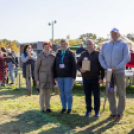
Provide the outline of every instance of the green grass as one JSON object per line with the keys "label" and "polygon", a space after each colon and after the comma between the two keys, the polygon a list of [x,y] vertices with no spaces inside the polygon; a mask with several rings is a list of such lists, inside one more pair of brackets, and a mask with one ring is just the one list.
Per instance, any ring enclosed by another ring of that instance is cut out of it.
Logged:
{"label": "green grass", "polygon": [[[76,84],[73,90],[73,110],[71,115],[62,115],[58,114],[62,107],[61,106],[60,98],[57,94],[57,96],[52,96],[51,99],[51,108],[54,112],[51,114],[42,114],[39,109],[39,97],[38,93],[35,88],[33,91],[32,96],[27,96],[26,93],[27,93],[25,89],[18,90],[14,90],[15,87],[11,87],[3,88],[0,91],[0,134],[17,134],[18,131],[22,134],[134,134],[134,92],[130,92],[134,90],[134,87],[126,89],[128,90],[128,91],[126,103],[126,108],[123,119],[120,123],[116,123],[107,119],[110,113],[109,110],[109,105],[107,101],[105,111],[103,111],[103,106],[104,98],[105,97],[101,96],[101,112],[100,110],[101,115],[99,119],[95,118],[94,116],[94,112],[92,112],[92,115],[88,117],[84,117],[85,111],[86,113],[84,95],[81,85]],[[102,91],[104,91],[104,87],[102,87]]]}

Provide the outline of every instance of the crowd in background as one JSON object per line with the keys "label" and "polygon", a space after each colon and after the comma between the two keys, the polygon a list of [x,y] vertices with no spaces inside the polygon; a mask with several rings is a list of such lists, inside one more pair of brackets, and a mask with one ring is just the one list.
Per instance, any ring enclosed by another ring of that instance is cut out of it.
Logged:
{"label": "crowd in background", "polygon": [[[11,51],[11,49],[9,48],[5,49],[4,47],[1,47],[0,56],[0,76],[1,86],[6,86],[6,84],[10,84],[10,85],[14,84],[15,79],[14,72],[14,70],[17,74],[19,63],[17,55],[16,57],[16,53],[15,51]],[[9,80],[7,76],[9,76],[11,79],[11,83],[9,83]]]}

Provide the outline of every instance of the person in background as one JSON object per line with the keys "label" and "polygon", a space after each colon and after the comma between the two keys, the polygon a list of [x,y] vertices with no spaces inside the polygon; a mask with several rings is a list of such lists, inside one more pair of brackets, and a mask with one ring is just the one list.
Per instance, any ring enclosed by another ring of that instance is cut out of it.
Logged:
{"label": "person in background", "polygon": [[16,56],[16,52],[14,51],[12,51],[12,55],[15,65],[14,70],[17,78],[19,64],[18,57]]}
{"label": "person in background", "polygon": [[80,54],[84,51],[86,51],[85,47],[84,49],[83,47],[83,43],[81,43],[80,46],[81,47],[76,50],[76,54]]}
{"label": "person in background", "polygon": [[[1,51],[3,52],[3,56],[7,58],[7,52],[5,47],[1,47]],[[8,77],[6,77],[6,82],[8,85]],[[7,70],[8,67],[6,67],[7,72],[8,72],[8,68]],[[7,65],[7,60],[6,63]],[[7,75],[7,74],[6,73],[6,75]]]}
{"label": "person in background", "polygon": [[98,45],[97,48],[95,50],[100,52],[101,49]]}
{"label": "person in background", "polygon": [[107,94],[110,106],[111,116],[110,114],[109,119],[115,119],[117,122],[121,120],[123,116],[123,113],[125,109],[126,99],[126,86],[125,73],[125,69],[126,65],[130,60],[130,53],[128,47],[128,45],[121,39],[120,38],[120,34],[118,29],[117,28],[113,28],[111,31],[111,36],[112,40],[109,42],[104,44],[102,47],[101,52],[100,50],[99,60],[101,64],[101,65],[105,70],[112,69],[113,74],[113,78],[114,82],[117,87],[117,90],[119,95],[119,99],[118,108],[116,106],[116,102],[115,93],[108,92]]}
{"label": "person in background", "polygon": [[5,53],[4,54],[7,52],[5,47],[1,47],[1,51]]}
{"label": "person in background", "polygon": [[11,77],[11,84],[10,82],[11,85],[14,84],[14,71],[15,63],[13,59],[13,54],[12,56],[11,49],[9,48],[6,49],[7,55],[7,63],[10,79]]}
{"label": "person in background", "polygon": [[[69,50],[69,46],[68,42],[64,39],[62,39],[60,45],[61,43],[61,51],[60,49],[56,55],[56,57],[54,65],[54,74],[55,82],[57,81],[58,83],[62,105],[62,111],[59,113],[64,114],[62,113],[70,114],[71,112],[73,99],[72,95],[71,91],[72,92],[73,83],[75,82],[76,76],[76,61],[75,54],[71,51]],[[66,107],[67,109],[67,103],[68,105],[68,111],[66,112]]]}
{"label": "person in background", "polygon": [[132,50],[132,46],[130,46],[130,52],[133,53],[134,51]]}
{"label": "person in background", "polygon": [[[99,117],[101,115],[99,114],[100,108],[100,85],[103,81],[104,75],[104,70],[101,66],[99,62],[99,51],[96,51],[95,48],[93,40],[89,39],[88,41],[87,39],[87,51],[83,52],[80,57],[77,63],[77,69],[81,72],[83,80],[83,84],[85,96],[86,104],[86,108],[87,110],[85,116],[89,116],[91,113],[92,109],[93,109],[91,105],[92,105],[92,102],[91,95],[93,91],[94,99],[94,105],[95,117]],[[82,69],[82,62],[86,57],[90,62],[90,71],[86,71]]]}
{"label": "person in background", "polygon": [[77,62],[80,56],[83,51],[85,51],[87,50],[83,48],[83,44],[81,42],[80,46],[81,47],[77,49],[76,52],[77,55],[76,56]]}
{"label": "person in background", "polygon": [[[45,42],[47,41],[43,42],[42,47],[43,45],[43,51],[39,53],[37,59],[35,69],[35,79],[38,87],[39,87],[40,92],[39,101],[42,114],[43,113],[45,113],[45,110],[46,108],[46,112],[50,113],[52,112],[50,108],[50,103],[51,91],[54,85],[53,68],[55,57],[52,53],[51,50],[52,44],[49,42]],[[45,106],[44,108],[44,104],[45,102]]]}
{"label": "person in background", "polygon": [[36,82],[34,76],[35,60],[36,62],[37,57],[35,53],[30,51],[32,50],[32,48],[30,44],[26,44],[24,47],[23,53],[21,55],[21,60],[23,64],[23,76],[26,80],[26,65],[31,64],[31,74],[33,81],[33,85],[36,86]]}
{"label": "person in background", "polygon": [[3,56],[7,58],[7,53],[5,47],[1,47],[1,52],[3,52]]}
{"label": "person in background", "polygon": [[6,53],[5,53],[1,51],[0,52],[0,76],[1,86],[6,86],[6,82],[7,68],[7,62],[6,64],[7,60]]}

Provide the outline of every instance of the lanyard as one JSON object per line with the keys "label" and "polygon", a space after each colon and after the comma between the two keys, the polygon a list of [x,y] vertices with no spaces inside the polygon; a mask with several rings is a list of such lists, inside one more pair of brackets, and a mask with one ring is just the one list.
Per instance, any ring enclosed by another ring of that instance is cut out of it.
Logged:
{"label": "lanyard", "polygon": [[63,63],[63,60],[66,52],[64,51],[65,52],[61,53],[62,58],[61,59],[61,63]]}

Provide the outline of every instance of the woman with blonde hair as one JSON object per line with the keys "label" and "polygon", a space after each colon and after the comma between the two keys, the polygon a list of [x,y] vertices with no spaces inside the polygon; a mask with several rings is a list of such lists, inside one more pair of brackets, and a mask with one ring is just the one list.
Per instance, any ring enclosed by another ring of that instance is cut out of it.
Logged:
{"label": "woman with blonde hair", "polygon": [[[61,43],[61,50],[59,50],[56,56],[54,68],[54,73],[55,81],[59,82],[58,83],[59,88],[60,90],[60,94],[62,105],[62,109],[60,113],[63,114],[63,113],[70,114],[71,112],[73,99],[71,91],[72,91],[73,83],[75,82],[76,74],[76,59],[75,54],[71,51],[70,51],[68,42],[64,39],[62,39],[60,45]],[[68,105],[68,111],[66,112],[66,107],[67,109],[67,103]]]}

